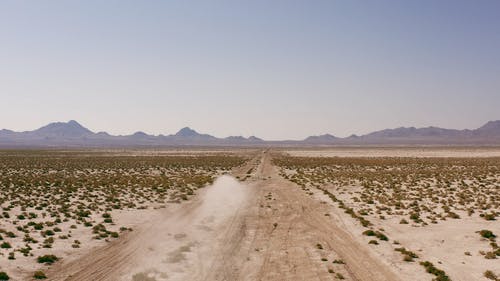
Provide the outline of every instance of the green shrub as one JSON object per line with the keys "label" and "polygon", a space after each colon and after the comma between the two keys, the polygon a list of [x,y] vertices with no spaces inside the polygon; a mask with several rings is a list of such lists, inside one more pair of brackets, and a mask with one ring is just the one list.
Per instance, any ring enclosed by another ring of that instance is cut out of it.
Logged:
{"label": "green shrub", "polygon": [[376,237],[383,241],[387,241],[389,240],[387,236],[380,232],[377,232],[376,235]]}
{"label": "green shrub", "polygon": [[365,231],[361,234],[368,236],[374,236],[377,234],[372,230],[367,230]]}
{"label": "green shrub", "polygon": [[433,280],[438,281],[448,281],[450,280],[448,276],[446,275],[444,271],[437,268],[430,262],[428,261],[424,261],[426,262],[420,262],[420,265],[424,266],[424,267],[428,273],[435,275],[437,278]]}
{"label": "green shrub", "polygon": [[490,239],[492,238],[496,238],[496,234],[495,236],[492,231],[488,230],[482,230],[478,232],[480,233],[479,234],[484,238]]}
{"label": "green shrub", "polygon": [[1,273],[0,271],[0,280],[9,280],[10,278],[7,273],[2,271]]}
{"label": "green shrub", "polygon": [[59,258],[54,255],[45,255],[43,256],[39,256],[37,259],[38,263],[42,263],[51,264],[58,260]]}

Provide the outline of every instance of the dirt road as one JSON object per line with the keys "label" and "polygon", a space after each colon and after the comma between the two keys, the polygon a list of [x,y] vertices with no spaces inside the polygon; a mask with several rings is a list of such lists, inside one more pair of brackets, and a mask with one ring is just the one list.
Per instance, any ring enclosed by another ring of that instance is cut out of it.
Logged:
{"label": "dirt road", "polygon": [[[365,245],[360,244],[350,235],[325,216],[326,206],[308,195],[294,184],[281,178],[267,153],[263,153],[238,172],[241,179],[252,168],[247,181],[241,182],[229,176],[222,176],[211,186],[204,189],[190,202],[159,211],[150,217],[141,227],[108,245],[73,261],[56,264],[48,273],[51,280],[131,280],[135,281],[174,280],[334,280],[342,277],[348,280],[399,280],[392,270],[374,258]],[[345,264],[332,264],[333,259],[342,260]]]}

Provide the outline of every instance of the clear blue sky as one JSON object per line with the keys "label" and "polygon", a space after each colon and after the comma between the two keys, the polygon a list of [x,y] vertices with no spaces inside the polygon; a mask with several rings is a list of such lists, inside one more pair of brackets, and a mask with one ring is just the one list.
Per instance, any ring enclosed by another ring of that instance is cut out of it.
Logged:
{"label": "clear blue sky", "polygon": [[172,133],[185,125],[216,136],[255,135],[268,139],[298,139],[315,134],[330,133],[340,136],[399,126],[438,126],[452,128],[475,128],[489,120],[500,119],[500,1],[254,1],[13,1],[0,1],[0,128],[31,130],[50,122],[74,119],[95,131],[107,131],[114,134],[126,134],[141,130],[151,134]]}

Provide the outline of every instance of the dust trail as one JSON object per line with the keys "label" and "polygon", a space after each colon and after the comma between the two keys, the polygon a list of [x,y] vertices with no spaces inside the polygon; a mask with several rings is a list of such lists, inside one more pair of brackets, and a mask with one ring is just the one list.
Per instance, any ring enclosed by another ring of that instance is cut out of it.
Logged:
{"label": "dust trail", "polygon": [[225,175],[220,177],[200,195],[200,203],[191,209],[181,208],[176,212],[154,223],[154,227],[148,230],[147,238],[140,241],[147,250],[137,254],[134,258],[136,266],[121,275],[123,280],[141,281],[184,280],[190,279],[196,276],[204,276],[214,261],[214,254],[224,242],[220,240],[224,233],[225,226],[231,218],[244,203],[248,188],[230,176]]}
{"label": "dust trail", "polygon": [[[296,185],[280,176],[268,153],[261,153],[261,161],[251,161],[254,173],[243,185],[230,176],[222,176],[213,185],[199,191],[198,195],[188,202],[159,210],[143,226],[121,238],[75,261],[56,265],[48,274],[52,280],[76,280],[87,281],[118,280],[122,281],[211,280],[330,280],[334,277],[316,255],[316,243],[324,240],[324,247],[346,262],[346,280],[375,280],[392,281],[401,280],[393,271],[393,267],[382,262],[372,254],[366,244],[361,243],[334,221],[324,216],[326,209],[325,205],[306,194]],[[244,176],[251,166],[242,169]]]}

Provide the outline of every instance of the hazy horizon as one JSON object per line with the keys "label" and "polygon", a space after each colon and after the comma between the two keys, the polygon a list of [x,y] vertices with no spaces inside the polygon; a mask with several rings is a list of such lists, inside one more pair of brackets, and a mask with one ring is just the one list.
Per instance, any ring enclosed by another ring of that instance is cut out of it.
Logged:
{"label": "hazy horizon", "polygon": [[18,131],[34,130],[51,122],[74,120],[93,131],[125,135],[140,131],[150,134],[173,134],[186,125],[200,132],[222,137],[233,135],[256,136],[269,140],[302,139],[308,136],[328,133],[341,137],[403,126],[425,127],[432,126],[454,129],[473,129],[500,118],[497,111],[500,100],[500,31],[499,2],[491,1],[379,1],[375,2],[305,1],[205,1],[135,2],[131,1],[21,2],[14,1],[0,3],[0,101],[0,128]]}
{"label": "hazy horizon", "polygon": [[[193,130],[200,134],[206,134],[220,138],[223,138],[236,136],[253,137],[257,137],[267,141],[297,140],[302,140],[308,137],[312,136],[316,136],[326,134],[331,134],[333,133],[324,133],[313,135],[309,135],[299,139],[269,139],[263,138],[259,136],[253,135],[245,135],[237,134],[221,136],[222,135],[216,135],[210,132],[204,132],[200,131],[195,128],[188,126],[186,126],[171,132],[162,132],[158,133],[150,132],[146,132],[142,130],[135,131],[122,134],[115,134],[111,133],[111,135],[119,136],[125,136],[132,135],[136,133],[145,133],[149,135],[157,136],[162,135],[166,136],[169,135],[174,135],[183,129],[188,128]],[[27,130],[16,130],[8,129],[16,132],[21,132],[32,131],[46,126],[51,124],[58,123],[68,123],[73,121],[78,123],[81,126],[95,133],[99,133],[103,132],[110,133],[109,131],[97,131],[93,129],[88,127],[84,124],[75,120],[69,120],[65,121],[54,121],[39,127]],[[489,122],[499,122],[500,120],[489,120],[483,124],[484,125]],[[482,126],[480,126],[473,128],[463,128],[458,130],[468,129],[473,130],[478,128]],[[348,137],[354,134],[350,134],[345,136],[341,136],[332,134],[337,137]],[[396,128],[382,128],[381,130],[388,129],[398,129]],[[374,130],[366,133],[371,133],[379,130],[378,130]],[[456,129],[458,128],[442,128],[445,129]],[[436,127],[434,126],[425,126],[428,127]],[[7,128],[0,128],[2,130]],[[357,136],[363,135],[362,133]],[[412,127],[410,126],[404,126],[407,127]],[[416,127],[419,128],[424,128],[422,127]]]}

